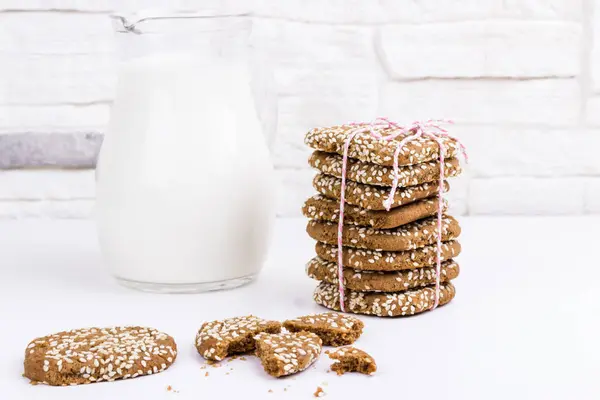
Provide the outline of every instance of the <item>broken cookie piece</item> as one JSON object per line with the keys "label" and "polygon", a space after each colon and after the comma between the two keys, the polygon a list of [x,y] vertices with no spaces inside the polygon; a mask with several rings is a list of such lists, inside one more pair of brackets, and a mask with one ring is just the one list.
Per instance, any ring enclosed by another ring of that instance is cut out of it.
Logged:
{"label": "broken cookie piece", "polygon": [[281,323],[277,321],[267,321],[255,316],[251,316],[238,317],[204,323],[201,327],[197,334],[195,343],[198,351],[205,359],[212,361],[220,361],[229,355],[245,353],[249,352],[255,349],[255,343],[254,336],[262,332],[273,333],[279,333],[281,330]]}
{"label": "broken cookie piece", "polygon": [[279,377],[290,375],[303,371],[316,361],[321,352],[322,346],[322,340],[315,334],[308,332],[296,332],[294,333],[287,332],[278,334],[261,333],[255,336],[256,344],[256,356],[260,358],[262,364],[265,371],[272,376]]}
{"label": "broken cookie piece", "polygon": [[351,346],[347,346],[329,352],[328,355],[331,359],[336,360],[331,366],[331,370],[335,371],[339,376],[347,372],[358,372],[364,374],[371,375],[378,369],[374,360],[368,353]]}
{"label": "broken cookie piece", "polygon": [[334,312],[326,312],[328,313],[317,314],[298,317],[294,319],[284,321],[283,327],[292,332],[306,331],[314,333],[322,339],[323,345],[334,346],[341,346],[350,344],[356,341],[361,334],[364,326],[363,322],[358,318]]}

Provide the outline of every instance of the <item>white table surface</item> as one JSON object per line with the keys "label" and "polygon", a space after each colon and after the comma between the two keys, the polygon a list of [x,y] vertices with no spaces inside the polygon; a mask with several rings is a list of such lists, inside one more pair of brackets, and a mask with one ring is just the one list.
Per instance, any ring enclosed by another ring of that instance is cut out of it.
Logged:
{"label": "white table surface", "polygon": [[[330,359],[323,355],[312,369],[290,378],[277,380],[265,374],[256,358],[226,362],[219,368],[200,369],[203,362],[193,347],[194,334],[202,321],[252,313],[266,318],[281,319],[323,310],[310,298],[315,284],[304,275],[304,263],[312,256],[313,244],[304,231],[305,220],[279,220],[269,262],[256,282],[238,290],[194,295],[155,295],[136,292],[118,286],[102,268],[92,221],[0,221],[1,276],[0,281],[0,369],[0,399],[118,399],[125,398],[166,399],[258,398],[309,399],[320,385],[328,398],[461,399],[600,399],[600,262],[595,258],[600,248],[600,217],[587,216],[574,218],[463,218],[461,275],[456,281],[457,297],[447,306],[419,316],[400,319],[362,317],[367,327],[356,345],[374,355],[380,369],[373,378],[353,373],[339,377],[327,371]],[[32,386],[21,376],[24,347],[32,338],[72,327],[136,324],[152,326],[173,335],[180,349],[176,363],[164,373],[130,380],[73,387]],[[169,384],[177,391],[166,391]]]}

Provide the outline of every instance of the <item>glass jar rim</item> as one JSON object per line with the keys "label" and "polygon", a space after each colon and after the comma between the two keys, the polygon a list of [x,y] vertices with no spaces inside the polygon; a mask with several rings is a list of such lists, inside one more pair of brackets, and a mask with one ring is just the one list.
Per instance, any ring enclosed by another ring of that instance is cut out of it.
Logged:
{"label": "glass jar rim", "polygon": [[118,32],[143,33],[137,29],[137,25],[147,21],[158,20],[195,19],[208,19],[231,18],[237,18],[252,17],[252,13],[244,11],[227,13],[213,10],[204,10],[201,12],[185,12],[177,13],[172,11],[166,12],[165,11],[150,11],[138,12],[129,14],[125,13],[118,13],[110,14],[109,17],[119,25],[115,27]]}

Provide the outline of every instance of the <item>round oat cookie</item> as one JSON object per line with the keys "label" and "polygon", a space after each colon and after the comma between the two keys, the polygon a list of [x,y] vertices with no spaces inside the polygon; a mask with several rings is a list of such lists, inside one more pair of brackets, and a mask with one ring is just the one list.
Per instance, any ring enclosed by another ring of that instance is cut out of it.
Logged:
{"label": "round oat cookie", "polygon": [[[414,250],[395,252],[360,249],[349,247],[343,247],[342,252],[342,262],[345,267],[350,267],[357,270],[384,271],[393,271],[418,268],[430,266],[437,262],[437,245],[428,245]],[[317,242],[315,248],[317,255],[323,259],[332,262],[337,263],[337,245],[333,245]],[[457,240],[451,240],[453,241],[443,242],[441,248],[441,257],[442,261],[450,259],[459,255],[461,251],[461,245]]]}
{"label": "round oat cookie", "polygon": [[24,376],[33,381],[55,386],[75,385],[131,378],[159,373],[165,370],[175,361],[177,354],[177,347],[173,338],[166,334],[151,328],[130,326],[103,328],[88,328],[65,331],[35,339],[26,347],[24,365]]}
{"label": "round oat cookie", "polygon": [[[395,251],[404,251],[418,248],[437,243],[437,217],[431,217],[392,229],[376,229],[351,225],[345,225],[343,231],[342,242],[344,246],[376,250]],[[338,228],[338,223],[309,220],[307,228],[308,235],[317,241],[331,244],[337,244]],[[458,223],[453,217],[444,215],[442,221],[442,241],[448,241],[457,238],[461,231]]]}
{"label": "round oat cookie", "polygon": [[[344,223],[350,225],[366,226],[378,229],[386,229],[393,228],[431,216],[437,213],[439,200],[435,197],[421,200],[399,207],[394,208],[389,211],[379,211],[364,209],[351,205],[344,206]],[[325,221],[338,222],[339,218],[339,200],[331,199],[319,194],[307,199],[303,207],[303,215],[311,219]],[[444,201],[443,211],[447,211],[447,202]]]}
{"label": "round oat cookie", "polygon": [[[395,152],[398,145],[408,134],[399,135],[396,139],[389,141],[374,138],[371,133],[364,131],[356,134],[350,142],[348,153],[349,157],[376,164],[389,166],[393,165]],[[355,131],[358,126],[342,125],[327,127],[320,127],[310,130],[305,137],[305,144],[314,149],[342,155],[345,142],[349,134]],[[423,136],[404,145],[398,156],[398,165],[409,165],[421,163],[439,158],[439,145],[435,140],[429,137]],[[442,137],[441,140],[445,148],[445,153],[448,158],[457,156],[460,152],[459,144],[453,138]],[[384,136],[394,133],[395,129],[384,127],[374,127],[376,131]]]}
{"label": "round oat cookie", "polygon": [[[346,175],[347,179],[364,184],[389,187],[393,185],[394,173],[393,168],[364,162],[353,159],[348,159],[347,164],[347,171]],[[440,174],[440,168],[438,160],[409,166],[400,167],[398,173],[399,180],[398,187],[416,186],[420,184],[439,180]],[[341,178],[342,174],[343,157],[336,154],[326,153],[317,151],[312,154],[309,159],[309,165],[323,173]],[[455,158],[450,158],[445,160],[445,178],[457,176],[462,172],[460,165],[459,160]]]}
{"label": "round oat cookie", "polygon": [[[384,317],[408,316],[430,310],[434,303],[435,299],[435,286],[429,286],[422,288],[409,290],[401,292],[382,293],[372,292],[359,292],[350,290],[346,290],[346,311],[351,313],[371,315]],[[322,282],[315,289],[313,298],[315,302],[327,308],[340,311],[338,286]],[[440,285],[440,291],[439,306],[445,305],[455,297],[455,287],[449,282]]]}
{"label": "round oat cookie", "polygon": [[[386,210],[384,202],[388,198],[391,188],[362,184],[347,180],[346,184],[345,199],[346,203],[370,210]],[[415,202],[415,201],[436,196],[439,188],[438,182],[433,182],[402,188],[398,188],[394,195],[394,201],[392,205],[392,209],[398,207]],[[341,179],[330,175],[322,174],[317,174],[313,180],[313,186],[318,192],[326,197],[339,200],[341,195]],[[449,191],[449,184],[444,180],[444,192]]]}
{"label": "round oat cookie", "polygon": [[[369,271],[361,271],[348,268],[344,268],[344,286],[348,289],[361,292],[394,292],[431,285],[436,283],[436,266],[391,272]],[[315,257],[306,266],[306,273],[310,278],[332,284],[338,285],[338,271],[337,264]],[[452,260],[442,262],[441,269],[441,282],[446,282],[456,278],[459,274],[459,265]]]}

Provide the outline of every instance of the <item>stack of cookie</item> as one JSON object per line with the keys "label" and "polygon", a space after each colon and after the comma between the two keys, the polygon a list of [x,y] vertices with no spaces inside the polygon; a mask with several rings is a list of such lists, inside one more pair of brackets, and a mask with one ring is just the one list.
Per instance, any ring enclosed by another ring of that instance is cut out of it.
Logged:
{"label": "stack of cookie", "polygon": [[[402,136],[390,141],[378,140],[365,130],[355,135],[349,145],[347,162],[342,256],[344,269],[345,309],[349,312],[382,316],[412,315],[431,309],[435,300],[436,265],[437,261],[437,215],[439,203],[438,194],[439,185],[443,185],[445,191],[449,190],[448,181],[440,182],[439,144],[429,137],[420,137],[404,146],[398,156],[398,185],[391,208],[387,212],[383,202],[389,197],[394,178],[394,153]],[[308,163],[318,171],[312,183],[318,194],[305,201],[303,212],[309,219],[307,233],[316,241],[316,256],[305,266],[308,276],[319,281],[313,300],[329,309],[339,310],[337,237],[344,143],[357,126],[342,125],[325,128],[315,128],[306,134],[305,143],[315,150]],[[447,303],[455,296],[455,289],[450,281],[458,276],[460,266],[452,259],[462,251],[457,239],[460,233],[458,222],[446,213],[447,205],[444,201],[442,228],[440,306]],[[459,160],[460,146],[453,138],[442,138],[445,149],[445,177],[456,177],[461,171]],[[384,135],[392,133],[391,128],[377,127],[378,133]]]}

